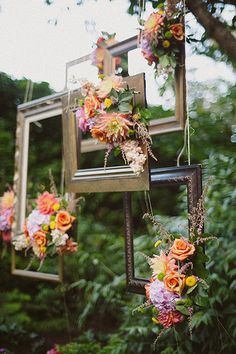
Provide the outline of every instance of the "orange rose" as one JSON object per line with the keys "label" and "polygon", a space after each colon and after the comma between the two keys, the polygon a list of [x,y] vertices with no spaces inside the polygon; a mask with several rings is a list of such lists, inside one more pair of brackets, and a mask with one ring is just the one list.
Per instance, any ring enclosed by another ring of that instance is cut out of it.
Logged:
{"label": "orange rose", "polygon": [[73,223],[75,219],[76,218],[72,216],[66,211],[60,211],[56,216],[55,223],[56,221],[56,228],[65,232],[70,228],[72,227],[72,223]]}
{"label": "orange rose", "polygon": [[182,261],[191,256],[192,256],[195,251],[195,248],[193,244],[184,239],[175,239],[175,240],[171,248],[170,253],[171,256],[176,259]]}
{"label": "orange rose", "polygon": [[174,24],[169,27],[170,31],[175,39],[180,41],[184,39],[183,23],[182,25],[182,23],[177,23],[179,24]]}
{"label": "orange rose", "polygon": [[84,103],[84,110],[87,115],[91,117],[93,117],[95,113],[95,109],[96,110],[100,107],[100,103],[97,97],[95,96],[89,96],[85,98]]}
{"label": "orange rose", "polygon": [[165,286],[167,290],[178,294],[181,295],[181,293],[185,285],[185,275],[177,273],[178,272],[171,272],[164,277],[163,281]]}
{"label": "orange rose", "polygon": [[36,242],[40,249],[47,246],[47,240],[46,233],[44,231],[40,230],[34,233],[34,238]]}

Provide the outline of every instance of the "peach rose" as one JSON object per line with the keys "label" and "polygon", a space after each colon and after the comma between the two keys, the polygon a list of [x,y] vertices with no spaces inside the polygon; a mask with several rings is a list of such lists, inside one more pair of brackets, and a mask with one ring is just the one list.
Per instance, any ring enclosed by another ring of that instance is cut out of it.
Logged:
{"label": "peach rose", "polygon": [[112,76],[105,77],[101,82],[98,88],[98,96],[103,99],[107,97],[112,89],[113,89],[119,92],[123,90],[125,82],[124,82],[122,77],[121,76],[111,75]]}
{"label": "peach rose", "polygon": [[91,117],[93,117],[95,113],[95,109],[96,110],[100,107],[100,103],[97,97],[95,96],[89,96],[85,98],[84,103],[84,108],[85,114]]}
{"label": "peach rose", "polygon": [[40,249],[47,246],[47,240],[48,242],[46,235],[46,233],[44,231],[40,230],[34,233],[34,238],[36,242]]}
{"label": "peach rose", "polygon": [[182,25],[182,23],[177,23],[179,24],[174,24],[169,27],[170,31],[175,39],[180,41],[184,39],[183,23]]}
{"label": "peach rose", "polygon": [[171,256],[176,259],[182,261],[188,258],[194,254],[195,250],[195,248],[193,244],[184,239],[175,239],[175,240],[171,248],[170,253]]}
{"label": "peach rose", "polygon": [[1,209],[5,210],[6,209],[12,208],[13,207],[14,197],[14,192],[12,191],[8,191],[4,193],[2,197],[1,204]]}
{"label": "peach rose", "polygon": [[152,34],[156,33],[160,28],[163,23],[164,19],[164,17],[162,14],[156,13],[152,13],[148,18],[146,22],[145,21],[144,29],[145,33]]}
{"label": "peach rose", "polygon": [[37,202],[37,206],[40,213],[46,215],[50,215],[54,213],[53,205],[58,203],[58,199],[56,198],[54,194],[48,193],[50,192],[45,191],[43,194],[38,197]]}
{"label": "peach rose", "polygon": [[55,223],[56,221],[56,228],[60,230],[65,232],[70,228],[72,227],[72,223],[73,223],[75,219],[76,218],[72,216],[66,211],[60,211],[56,216]]}
{"label": "peach rose", "polygon": [[165,286],[167,290],[178,294],[181,295],[181,293],[185,285],[185,275],[177,273],[178,272],[171,272],[164,277],[163,281]]}

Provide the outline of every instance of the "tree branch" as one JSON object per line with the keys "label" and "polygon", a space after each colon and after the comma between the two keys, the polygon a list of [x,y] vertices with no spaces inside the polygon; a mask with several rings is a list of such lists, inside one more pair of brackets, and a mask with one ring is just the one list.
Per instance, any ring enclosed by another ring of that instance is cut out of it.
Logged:
{"label": "tree branch", "polygon": [[197,20],[205,29],[211,38],[217,42],[221,48],[230,58],[236,62],[236,39],[221,21],[211,15],[208,10],[206,4],[199,0],[186,0],[186,4],[189,10],[193,13]]}

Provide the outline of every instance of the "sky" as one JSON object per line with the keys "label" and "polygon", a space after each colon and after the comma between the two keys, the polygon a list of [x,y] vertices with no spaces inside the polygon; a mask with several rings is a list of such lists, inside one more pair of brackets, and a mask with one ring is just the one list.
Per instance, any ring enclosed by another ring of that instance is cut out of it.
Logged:
{"label": "sky", "polygon": [[[91,52],[92,46],[102,30],[112,33],[116,32],[116,39],[121,40],[137,34],[138,23],[136,17],[127,14],[128,0],[115,0],[111,1],[105,0],[85,0],[82,6],[75,5],[78,0],[55,0],[52,6],[47,6],[44,0],[0,0],[0,70],[16,78],[26,77],[36,82],[45,81],[49,82],[52,88],[60,92],[65,86],[65,68],[66,62],[76,59]],[[220,77],[230,81],[235,80],[232,70],[223,63],[216,64],[212,59],[192,55],[188,50],[187,65],[189,79],[201,81],[210,80]],[[148,7],[146,17],[152,8]],[[194,20],[190,18],[190,22],[195,26]],[[53,25],[57,19],[57,26]]]}

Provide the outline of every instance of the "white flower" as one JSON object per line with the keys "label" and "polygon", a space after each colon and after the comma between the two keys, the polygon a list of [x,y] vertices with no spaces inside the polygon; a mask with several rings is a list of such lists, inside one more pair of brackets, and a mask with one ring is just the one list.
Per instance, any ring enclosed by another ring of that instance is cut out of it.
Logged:
{"label": "white flower", "polygon": [[122,149],[125,154],[126,159],[134,173],[137,175],[144,171],[143,167],[144,163],[145,165],[146,157],[143,152],[141,147],[139,145],[138,141],[132,140],[126,140],[121,146]]}
{"label": "white flower", "polygon": [[16,236],[18,237],[13,240],[13,244],[14,246],[16,251],[20,251],[28,247],[29,243],[28,239],[26,238],[25,234],[20,234],[22,235]]}
{"label": "white flower", "polygon": [[67,240],[68,240],[69,237],[68,234],[62,232],[61,230],[56,229],[51,232],[52,240],[53,244],[54,243],[56,247],[63,246],[65,245]]}

